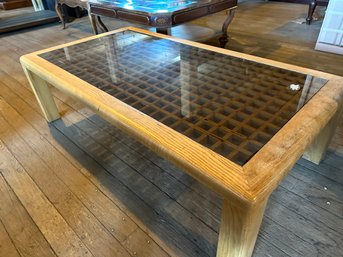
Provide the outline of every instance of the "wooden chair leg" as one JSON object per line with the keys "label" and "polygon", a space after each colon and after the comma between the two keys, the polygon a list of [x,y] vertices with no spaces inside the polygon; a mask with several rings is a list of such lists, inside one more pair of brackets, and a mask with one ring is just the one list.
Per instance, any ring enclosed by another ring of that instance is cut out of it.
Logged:
{"label": "wooden chair leg", "polygon": [[65,29],[65,23],[64,16],[62,10],[62,6],[59,2],[58,4],[58,1],[55,1],[55,9],[58,16],[61,22],[63,29]]}
{"label": "wooden chair leg", "polygon": [[97,16],[97,19],[101,27],[104,31],[104,32],[108,32],[108,30],[104,23],[102,21],[100,16]]}
{"label": "wooden chair leg", "polygon": [[313,14],[315,9],[317,5],[317,0],[310,0],[309,6],[308,15],[306,19],[306,23],[309,25],[311,22],[313,18]]}
{"label": "wooden chair leg", "polygon": [[223,24],[222,29],[222,35],[219,39],[220,46],[223,48],[225,48],[225,46],[228,41],[228,35],[227,33],[228,27],[232,21],[234,17],[235,9],[236,8],[230,8],[232,9],[228,10],[228,14]]}

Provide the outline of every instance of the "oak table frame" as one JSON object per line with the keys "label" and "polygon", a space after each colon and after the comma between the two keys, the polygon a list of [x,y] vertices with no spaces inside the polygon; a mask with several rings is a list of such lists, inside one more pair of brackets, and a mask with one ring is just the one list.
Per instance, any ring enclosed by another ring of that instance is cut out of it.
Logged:
{"label": "oak table frame", "polygon": [[[47,121],[51,122],[61,118],[49,88],[49,84],[68,95],[82,102],[100,116],[141,142],[160,155],[180,167],[186,172],[216,192],[222,195],[224,200],[217,252],[217,257],[251,257],[262,219],[266,204],[270,195],[296,162],[303,154],[306,159],[318,164],[323,157],[343,110],[343,81],[342,77],[235,52],[171,37],[135,28],[129,27],[79,40],[66,44],[22,56],[20,60],[32,88]],[[161,38],[166,38],[172,41],[244,59],[323,78],[328,80],[325,86],[284,125],[248,162],[241,166],[202,146],[194,141],[98,89],[86,82],[40,57],[40,54],[126,30],[129,30]]]}

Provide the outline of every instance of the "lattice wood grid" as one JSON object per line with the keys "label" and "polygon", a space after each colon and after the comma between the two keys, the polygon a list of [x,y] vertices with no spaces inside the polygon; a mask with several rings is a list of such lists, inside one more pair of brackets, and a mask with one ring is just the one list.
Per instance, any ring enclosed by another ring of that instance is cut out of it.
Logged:
{"label": "lattice wood grid", "polygon": [[[296,113],[305,81],[306,75],[209,51],[163,39],[154,38],[133,32],[124,32],[46,53],[40,56],[124,102],[240,165],[244,164],[256,152]],[[291,84],[300,86],[300,90],[289,89]]]}

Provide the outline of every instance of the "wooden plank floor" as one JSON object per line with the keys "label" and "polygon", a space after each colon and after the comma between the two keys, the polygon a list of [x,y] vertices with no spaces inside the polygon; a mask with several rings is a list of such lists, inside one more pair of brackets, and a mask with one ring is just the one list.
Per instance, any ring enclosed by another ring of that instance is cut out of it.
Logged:
{"label": "wooden plank floor", "polygon": [[[61,29],[59,25],[47,25],[39,28],[23,30],[19,33],[8,33],[0,38],[0,248],[0,257],[19,256],[144,256],[148,257],[179,256],[215,256],[219,225],[222,199],[217,195],[95,115],[88,109],[57,91],[53,93],[63,118],[49,125],[45,121],[18,62],[20,55],[91,35],[89,20],[85,17],[68,24],[66,31]],[[318,166],[301,159],[270,198],[253,256],[258,257],[308,256],[335,257],[343,256],[343,121],[341,121],[326,159]],[[291,22],[306,15],[307,6],[272,2],[249,1],[240,4],[230,30],[231,39],[228,48],[343,75],[343,57],[331,54],[312,51],[322,21],[315,21],[311,27]],[[195,29],[195,36],[216,45],[216,38],[207,40],[219,30],[224,14],[220,13],[191,23],[173,30],[174,34],[190,38],[188,31]],[[130,24],[107,19],[103,19],[111,29]],[[198,29],[201,24],[205,29]]]}

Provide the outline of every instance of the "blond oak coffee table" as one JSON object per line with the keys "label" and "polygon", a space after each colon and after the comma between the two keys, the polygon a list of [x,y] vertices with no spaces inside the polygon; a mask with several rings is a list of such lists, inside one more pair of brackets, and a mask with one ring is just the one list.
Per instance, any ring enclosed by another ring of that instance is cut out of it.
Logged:
{"label": "blond oak coffee table", "polygon": [[343,81],[341,77],[183,40],[134,28],[124,28],[119,30],[91,37],[26,55],[21,57],[22,65],[47,121],[52,122],[60,117],[49,88],[49,84],[88,106],[96,113],[173,163],[198,180],[223,196],[224,200],[217,252],[217,257],[251,257],[268,198],[295,163],[303,154],[309,160],[318,163],[324,154],[342,111]]}

